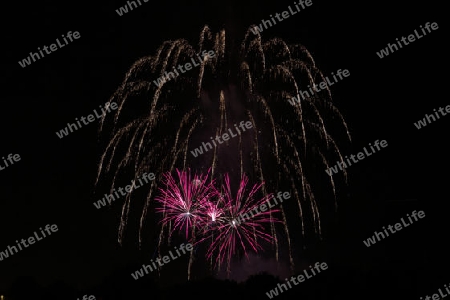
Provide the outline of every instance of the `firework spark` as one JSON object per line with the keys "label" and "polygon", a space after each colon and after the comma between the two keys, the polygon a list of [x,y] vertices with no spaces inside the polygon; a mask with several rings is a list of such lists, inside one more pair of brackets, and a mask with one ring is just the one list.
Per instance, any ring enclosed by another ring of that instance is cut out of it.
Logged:
{"label": "firework spark", "polygon": [[172,232],[177,231],[184,231],[186,239],[189,239],[189,234],[192,230],[196,222],[201,220],[202,204],[215,196],[217,191],[214,187],[213,182],[207,183],[209,171],[206,175],[195,175],[192,179],[190,170],[186,171],[181,171],[177,170],[178,177],[178,181],[173,178],[170,173],[164,174],[164,183],[166,187],[159,189],[161,195],[154,199],[163,205],[155,210],[163,214],[162,223],[166,225],[171,222],[173,223]]}
{"label": "firework spark", "polygon": [[[173,225],[171,235],[176,231],[185,233],[185,238],[192,241],[195,227],[201,228],[195,232],[198,234],[196,245],[208,242],[207,259],[216,259],[216,265],[221,265],[226,257],[228,270],[233,256],[240,249],[247,258],[249,250],[256,252],[263,249],[259,241],[271,243],[274,237],[267,233],[269,225],[280,221],[271,215],[280,210],[265,211],[254,214],[254,210],[269,200],[273,196],[270,194],[261,198],[257,198],[258,192],[263,184],[255,184],[249,192],[247,191],[248,177],[244,175],[241,179],[237,193],[233,197],[229,175],[225,174],[221,192],[214,187],[214,182],[207,183],[208,175],[191,178],[190,171],[181,171],[177,170],[178,182],[168,173],[164,175],[166,188],[160,188],[160,195],[154,199],[161,204],[156,210],[164,215],[161,222],[165,225]],[[250,220],[242,221],[242,216],[246,216]]]}
{"label": "firework spark", "polygon": [[[248,251],[252,250],[256,252],[263,249],[259,241],[265,241],[271,243],[274,237],[267,233],[269,225],[279,221],[271,215],[279,210],[260,212],[254,215],[253,210],[266,202],[272,195],[270,194],[261,198],[257,198],[257,194],[263,184],[255,184],[247,195],[246,190],[248,179],[244,174],[240,182],[239,189],[234,197],[232,193],[229,175],[225,174],[225,183],[222,187],[222,191],[217,204],[220,208],[219,218],[216,219],[217,226],[211,230],[211,234],[203,239],[199,240],[199,244],[207,239],[212,241],[208,249],[207,254],[208,258],[216,257],[216,264],[222,264],[224,259],[227,258],[227,271],[230,272],[230,263],[238,248],[242,250],[244,255],[248,258]],[[250,220],[242,222],[239,217],[244,216],[251,216]]]}

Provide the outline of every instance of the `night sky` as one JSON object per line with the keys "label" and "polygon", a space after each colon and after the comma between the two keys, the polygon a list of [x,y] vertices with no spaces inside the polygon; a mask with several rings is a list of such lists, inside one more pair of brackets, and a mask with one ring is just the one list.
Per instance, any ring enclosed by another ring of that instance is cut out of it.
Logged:
{"label": "night sky", "polygon": [[[14,21],[3,27],[4,68],[2,74],[3,92],[0,111],[0,157],[17,153],[22,157],[20,161],[0,172],[0,252],[17,239],[26,238],[47,224],[58,224],[58,232],[0,262],[0,291],[7,291],[20,276],[33,276],[41,286],[49,286],[59,281],[80,290],[94,288],[117,270],[144,263],[145,253],[138,251],[136,242],[131,241],[122,247],[117,242],[117,231],[121,204],[98,210],[92,204],[97,198],[94,183],[101,150],[97,136],[98,122],[84,126],[61,140],[54,134],[76,118],[88,115],[92,110],[105,103],[121,83],[127,70],[138,58],[153,54],[162,41],[183,38],[196,45],[203,25],[208,24],[215,33],[225,27],[240,37],[247,27],[285,9],[294,2],[282,0],[267,4],[261,1],[197,2],[188,5],[181,1],[147,3],[120,17],[115,11],[126,1],[117,1],[89,4],[48,1],[20,2],[4,13]],[[347,285],[362,285],[367,292],[376,289],[380,296],[389,289],[408,290],[417,297],[432,293],[450,280],[448,241],[449,136],[450,116],[444,117],[419,130],[413,124],[435,109],[449,105],[444,57],[440,54],[448,37],[441,12],[445,9],[435,1],[419,2],[373,3],[314,0],[311,7],[263,31],[262,38],[280,37],[291,43],[302,43],[311,53],[324,75],[340,69],[349,69],[351,76],[330,87],[334,102],[344,116],[354,142],[345,149],[345,154],[355,153],[376,140],[388,140],[388,148],[348,168],[349,184],[338,197],[338,214],[325,222],[325,239],[295,252],[311,262],[318,256],[327,258],[335,273],[343,278],[342,293],[353,291]],[[425,210],[426,218],[369,248],[361,242],[383,226],[395,223],[413,210]],[[39,47],[50,44],[67,31],[80,31],[81,38],[24,68],[17,63]],[[382,59],[375,54],[398,38],[412,33],[427,22],[437,22],[440,28]],[[185,266],[171,266],[181,270],[160,282],[169,285],[184,276]],[[395,279],[401,277],[405,286],[397,286]],[[369,276],[376,269],[383,276]]]}

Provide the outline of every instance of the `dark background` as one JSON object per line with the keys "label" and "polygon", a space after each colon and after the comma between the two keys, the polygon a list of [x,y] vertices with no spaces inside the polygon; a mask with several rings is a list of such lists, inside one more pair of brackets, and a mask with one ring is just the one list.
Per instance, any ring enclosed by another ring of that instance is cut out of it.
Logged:
{"label": "dark background", "polygon": [[[77,117],[85,116],[109,99],[134,61],[143,56],[152,55],[162,42],[169,39],[184,38],[196,45],[203,25],[208,24],[215,33],[225,25],[239,33],[275,13],[284,11],[293,1],[260,2],[252,1],[198,2],[186,4],[182,1],[147,3],[120,17],[115,12],[125,1],[94,3],[43,1],[26,3],[22,1],[4,12],[11,22],[3,27],[3,50],[6,54],[2,72],[4,91],[0,101],[0,156],[18,153],[23,160],[0,172],[0,251],[18,239],[25,238],[45,224],[58,224],[59,232],[0,262],[0,292],[11,293],[41,287],[52,293],[61,292],[59,299],[74,299],[86,293],[105,296],[109,293],[129,299],[145,290],[156,299],[156,291],[150,292],[149,278],[133,283],[129,274],[145,261],[134,243],[120,247],[117,242],[118,213],[109,209],[95,210],[94,181],[101,149],[97,142],[97,125],[89,124],[60,140],[55,133]],[[330,267],[327,274],[303,284],[311,299],[380,298],[404,299],[432,294],[449,281],[448,220],[449,148],[448,144],[450,117],[443,118],[419,130],[412,124],[439,107],[448,105],[443,58],[440,54],[448,37],[440,12],[445,8],[436,1],[422,2],[369,3],[313,0],[312,6],[263,31],[263,38],[280,37],[291,43],[300,43],[306,46],[325,75],[340,69],[349,69],[351,76],[330,87],[335,103],[345,117],[354,141],[347,153],[356,153],[373,141],[386,139],[389,147],[349,168],[350,177],[347,195],[340,195],[337,218],[327,223],[328,233],[323,242],[311,246],[303,253],[313,258],[315,251],[323,252]],[[395,223],[414,210],[425,210],[426,218],[369,248],[361,242],[383,226]],[[24,68],[17,63],[39,47],[53,43],[55,39],[69,31],[80,31],[81,38]],[[382,59],[375,53],[402,36],[407,36],[427,22],[438,22],[439,29]],[[169,277],[156,280],[163,286],[175,284],[175,277],[184,277],[183,265]],[[248,297],[261,297],[276,284],[267,284],[259,289],[248,288]],[[215,285],[198,282],[192,290],[202,291]],[[222,296],[220,284],[215,292]],[[286,296],[298,293],[292,289]]]}

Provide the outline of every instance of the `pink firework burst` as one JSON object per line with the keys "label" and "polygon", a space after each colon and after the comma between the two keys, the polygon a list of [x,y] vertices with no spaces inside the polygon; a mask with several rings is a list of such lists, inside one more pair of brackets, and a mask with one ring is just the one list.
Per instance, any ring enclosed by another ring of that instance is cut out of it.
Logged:
{"label": "pink firework burst", "polygon": [[173,224],[171,234],[175,231],[184,231],[187,240],[189,237],[189,233],[195,224],[201,223],[204,209],[201,206],[218,193],[214,186],[214,181],[207,183],[209,171],[204,175],[195,175],[192,179],[190,169],[183,171],[176,170],[178,178],[177,180],[169,173],[164,174],[164,180],[165,188],[159,188],[160,195],[154,199],[162,205],[156,211],[162,213],[163,217],[161,221],[164,225]]}
{"label": "pink firework burst", "polygon": [[[200,218],[198,219],[198,223],[201,230],[202,234],[207,234],[211,230],[220,225],[223,218],[224,212],[223,205],[222,207],[220,201],[213,201],[213,198],[206,199],[202,202],[199,211]],[[219,194],[216,189],[215,199]]]}
{"label": "pink firework burst", "polygon": [[[272,242],[274,237],[266,232],[266,226],[280,221],[272,215],[280,210],[276,209],[264,212],[256,210],[262,205],[269,201],[272,196],[271,194],[259,199],[256,195],[264,183],[254,185],[248,194],[246,194],[246,187],[249,179],[244,175],[242,176],[239,187],[235,197],[232,195],[228,173],[224,177],[225,183],[222,187],[222,192],[218,196],[218,201],[214,204],[209,204],[207,211],[213,216],[215,212],[215,220],[216,226],[210,229],[209,236],[202,239],[199,242],[210,240],[212,241],[208,249],[207,254],[208,259],[214,256],[216,257],[216,264],[222,264],[224,259],[227,258],[227,265],[230,266],[232,256],[236,254],[239,247],[247,258],[249,249],[257,252],[262,249],[260,241]],[[201,205],[204,209],[205,204]]]}

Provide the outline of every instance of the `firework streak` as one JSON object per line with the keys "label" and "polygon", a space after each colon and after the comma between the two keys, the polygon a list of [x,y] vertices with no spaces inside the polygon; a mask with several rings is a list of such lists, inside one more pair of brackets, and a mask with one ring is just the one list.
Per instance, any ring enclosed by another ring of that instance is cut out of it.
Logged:
{"label": "firework streak", "polygon": [[[256,207],[248,212],[252,215],[250,216],[246,213],[242,214],[241,213],[237,219],[233,219],[230,223],[231,226],[235,226],[239,225],[247,219],[248,220],[256,215],[266,211],[268,205],[270,209],[271,208],[275,207],[278,203],[275,197],[273,195],[272,199],[274,200],[275,204],[271,206],[270,202],[270,198],[266,203],[260,205],[259,208],[262,211],[258,211],[258,207]],[[282,192],[277,192],[277,197],[280,201],[280,203],[283,203],[283,197],[285,201],[291,197],[289,192],[285,192],[281,195]],[[255,211],[255,215],[254,216],[253,211]]]}
{"label": "firework streak", "polygon": [[[192,65],[188,62],[188,63],[184,64],[185,69],[187,70],[183,70],[183,65],[178,65],[177,68],[173,67],[173,72],[175,73],[165,71],[164,76],[163,76],[152,82],[159,87],[164,83],[168,81],[172,78],[174,79],[178,76],[180,75],[176,69],[180,70],[180,72],[184,73],[192,69]],[[211,50],[206,53],[205,49],[201,54],[197,54],[198,62],[197,64],[193,57],[191,59],[192,63],[195,67],[199,66],[205,61],[214,57],[215,55],[214,51],[212,50]]]}
{"label": "firework streak", "polygon": [[[120,196],[116,190],[112,189],[110,194],[105,194],[103,198],[99,200],[95,203],[93,203],[96,208],[99,209],[103,206],[106,206],[106,202],[107,200],[109,204],[117,199],[121,197]],[[121,187],[118,188],[118,190],[122,196],[126,196],[127,194],[140,187],[144,185],[140,177],[138,180],[140,184],[141,185],[136,185],[136,180],[132,180],[130,185],[127,185],[125,188],[125,192],[123,192],[124,189]],[[150,181],[155,179],[155,174],[153,173],[145,173],[142,175],[142,179],[147,183]]]}
{"label": "firework streak", "polygon": [[[214,147],[208,142],[207,143],[203,142],[201,147],[197,148],[193,151],[191,151],[192,155],[196,158],[199,154],[203,154],[203,152],[202,145],[206,152]],[[217,147],[217,144],[215,143],[215,139],[219,144],[223,144],[223,141],[227,141],[231,138],[230,137],[227,132],[225,133],[220,136],[216,136],[216,138],[211,137],[211,139],[215,147]],[[252,122],[248,121],[246,122],[244,128],[244,121],[241,121],[239,127],[241,127],[242,131],[245,132],[245,128],[249,129],[253,128]],[[233,132],[231,128],[227,129],[230,134],[232,138],[237,136],[242,134],[241,133],[238,128],[236,124],[234,124],[235,128],[236,129],[238,134],[233,134]],[[207,149],[206,144],[207,145],[211,148]],[[223,140],[222,142],[220,139],[222,136]]]}
{"label": "firework streak", "polygon": [[[306,279],[312,278],[313,276],[317,275],[315,271],[314,272],[314,268],[318,271],[316,272],[319,273],[324,270],[328,269],[328,265],[324,262],[319,264],[320,263],[316,262],[314,267],[310,266],[310,270],[312,274],[310,277],[307,271],[308,270],[303,270],[303,275],[301,274],[296,277],[292,276],[290,279],[286,278],[286,284],[281,284],[279,283],[277,287],[268,292],[266,292],[266,294],[271,300],[274,296],[278,296],[278,289],[282,294],[284,291],[282,287],[287,290],[292,287],[291,283],[288,281],[290,281],[295,285],[297,285],[304,281],[306,276]],[[285,285],[288,284],[289,288]],[[297,278],[298,282],[296,280]]]}
{"label": "firework streak", "polygon": [[[169,255],[165,255],[164,257],[160,257],[155,260],[158,264],[158,267],[153,260],[151,260],[151,262],[152,266],[143,264],[143,267],[139,270],[134,273],[130,275],[136,280],[144,276],[144,270],[146,274],[149,274],[148,270],[149,268],[150,272],[154,271],[155,270],[159,267],[161,267],[165,264],[169,263],[172,260],[170,259],[174,260],[179,257],[181,256],[179,250],[183,253],[181,254],[186,254],[186,250],[190,252],[191,251],[193,250],[193,245],[189,243],[185,246],[182,243],[179,248],[180,249],[175,248],[175,252],[179,255],[178,256],[174,256],[170,250],[169,252],[170,256],[169,258]],[[160,262],[162,260],[164,263]]]}
{"label": "firework streak", "polygon": [[[337,75],[341,81],[342,80],[346,77],[350,76],[350,72],[346,69],[344,69],[341,74],[341,69],[340,69],[336,72],[337,74],[335,75],[332,71],[332,75],[335,82],[331,82],[327,75],[318,85],[316,83],[312,84],[312,89],[309,84],[308,87],[310,94],[306,91],[302,91],[300,90],[296,97],[292,97],[291,99],[288,99],[288,101],[291,105],[295,105],[295,102],[300,103],[301,97],[303,101],[311,97],[315,94],[323,90],[327,90],[329,86],[330,86],[338,82],[336,75]],[[306,93],[306,98],[305,96]]]}

